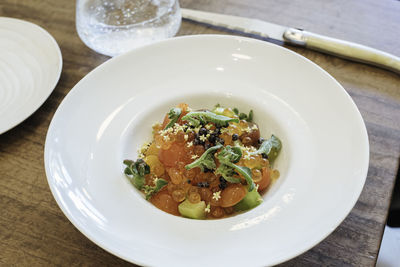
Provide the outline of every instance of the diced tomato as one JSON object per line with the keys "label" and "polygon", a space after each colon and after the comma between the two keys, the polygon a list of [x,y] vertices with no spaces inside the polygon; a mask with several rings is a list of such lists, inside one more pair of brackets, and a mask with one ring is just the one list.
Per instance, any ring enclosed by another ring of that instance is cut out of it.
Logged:
{"label": "diced tomato", "polygon": [[179,162],[185,161],[185,160],[187,156],[185,152],[184,146],[182,144],[180,145],[176,143],[173,143],[168,150],[160,149],[159,154],[158,156],[160,161],[167,167],[172,167],[176,166]]}
{"label": "diced tomato", "polygon": [[271,180],[270,175],[270,171],[267,167],[263,167],[262,170],[262,177],[260,181],[256,182],[255,182],[259,187],[258,186],[258,191],[261,191],[267,188],[270,184]]}
{"label": "diced tomato", "polygon": [[151,203],[157,207],[158,208],[168,213],[179,216],[180,215],[178,209],[178,207],[179,203],[175,201],[174,200],[167,190],[162,190],[157,193],[150,199]]}
{"label": "diced tomato", "polygon": [[221,192],[221,207],[229,207],[234,205],[241,201],[245,196],[247,194],[247,190],[246,187],[240,184],[231,184]]}

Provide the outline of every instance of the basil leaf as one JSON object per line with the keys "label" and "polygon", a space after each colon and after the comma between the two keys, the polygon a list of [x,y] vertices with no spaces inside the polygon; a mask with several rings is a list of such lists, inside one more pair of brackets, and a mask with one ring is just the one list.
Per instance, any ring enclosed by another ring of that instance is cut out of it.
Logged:
{"label": "basil leaf", "polygon": [[169,111],[168,116],[168,117],[170,120],[169,122],[164,129],[164,130],[169,128],[173,126],[178,120],[180,115],[181,115],[182,111],[180,108],[173,108]]}
{"label": "basil leaf", "polygon": [[227,181],[233,183],[239,183],[241,182],[240,178],[234,177],[234,175],[238,175],[232,167],[225,164],[220,164],[215,173],[218,174],[219,174]]}
{"label": "basil leaf", "polygon": [[248,190],[249,192],[253,190],[255,187],[255,185],[252,178],[252,173],[250,169],[250,168],[244,166],[240,166],[233,164],[229,165],[232,167],[244,177],[246,181],[248,186]]}
{"label": "basil leaf", "polygon": [[241,149],[238,147],[234,147],[227,145],[218,155],[219,162],[224,164],[231,163],[237,163],[241,159],[242,155]]}
{"label": "basil leaf", "polygon": [[270,162],[273,162],[275,160],[279,153],[282,147],[282,144],[280,140],[276,136],[272,135],[271,138],[268,139],[263,142],[258,150],[249,154],[253,155],[260,154],[266,154]]}
{"label": "basil leaf", "polygon": [[200,125],[201,124],[206,124],[210,122],[214,123],[217,126],[225,127],[228,126],[229,122],[238,122],[240,121],[236,118],[232,118],[225,116],[216,114],[212,112],[208,111],[199,111],[195,112],[190,112],[184,116],[183,115],[182,120],[187,120],[191,124],[196,127]]}
{"label": "basil leaf", "polygon": [[189,170],[193,168],[198,167],[204,172],[205,168],[210,169],[214,169],[217,167],[216,166],[213,154],[219,149],[223,147],[221,144],[218,144],[218,145],[211,147],[204,152],[198,159],[191,163],[185,166],[186,169]]}
{"label": "basil leaf", "polygon": [[216,173],[221,175],[228,181],[232,183],[239,183],[241,179],[233,176],[237,172],[241,174],[245,179],[248,186],[249,191],[253,190],[255,186],[252,177],[251,171],[248,167],[235,165],[234,163],[238,163],[242,155],[241,149],[238,147],[232,147],[228,145],[221,150],[217,157],[220,163],[220,165],[217,170]]}

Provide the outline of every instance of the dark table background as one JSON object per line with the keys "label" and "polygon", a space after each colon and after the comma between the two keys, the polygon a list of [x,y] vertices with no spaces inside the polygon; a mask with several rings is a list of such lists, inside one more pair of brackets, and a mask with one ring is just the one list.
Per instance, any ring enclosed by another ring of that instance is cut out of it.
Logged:
{"label": "dark table background", "polygon": [[[43,27],[55,37],[62,51],[64,67],[59,83],[47,101],[30,117],[21,124],[0,136],[0,265],[37,266],[59,265],[66,266],[85,265],[95,266],[128,265],[130,264],[110,254],[91,242],[71,224],[58,207],[50,192],[44,171],[43,152],[47,130],[52,117],[60,102],[77,82],[90,71],[108,59],[87,48],[80,40],[75,29],[75,0],[0,0],[0,15],[28,20]],[[366,123],[370,145],[370,164],[366,184],[357,204],[341,225],[327,238],[308,252],[283,264],[283,266],[319,266],[323,265],[348,266],[373,266],[376,260],[388,211],[392,191],[399,164],[400,146],[400,76],[387,71],[296,47],[288,47],[320,65],[339,81],[355,101]],[[400,56],[400,2],[393,0],[372,1],[338,0],[326,1],[310,0],[306,1],[296,0],[267,1],[255,0],[242,1],[238,0],[180,0],[181,6],[196,9],[257,18],[363,44]],[[227,34],[223,31],[184,21],[178,35],[212,33]]]}

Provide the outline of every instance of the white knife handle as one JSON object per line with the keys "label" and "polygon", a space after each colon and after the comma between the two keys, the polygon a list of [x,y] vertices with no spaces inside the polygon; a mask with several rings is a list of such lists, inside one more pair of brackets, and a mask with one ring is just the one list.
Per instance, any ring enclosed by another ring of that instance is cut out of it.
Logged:
{"label": "white knife handle", "polygon": [[393,71],[400,74],[400,58],[385,52],[358,44],[324,36],[301,30],[291,28],[286,30],[283,36],[285,41],[289,43],[306,47],[315,50],[345,58],[377,66]]}

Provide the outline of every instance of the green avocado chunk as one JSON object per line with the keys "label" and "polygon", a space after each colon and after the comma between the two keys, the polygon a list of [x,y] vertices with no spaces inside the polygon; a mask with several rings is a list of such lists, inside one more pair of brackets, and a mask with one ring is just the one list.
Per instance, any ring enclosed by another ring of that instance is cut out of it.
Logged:
{"label": "green avocado chunk", "polygon": [[263,200],[262,198],[255,188],[252,191],[248,192],[244,198],[238,203],[234,206],[235,211],[243,211],[251,209],[259,205]]}
{"label": "green avocado chunk", "polygon": [[187,199],[181,203],[178,207],[178,209],[181,215],[188,218],[197,219],[205,219],[205,211],[206,205],[204,201],[201,201],[195,204],[192,203]]}

